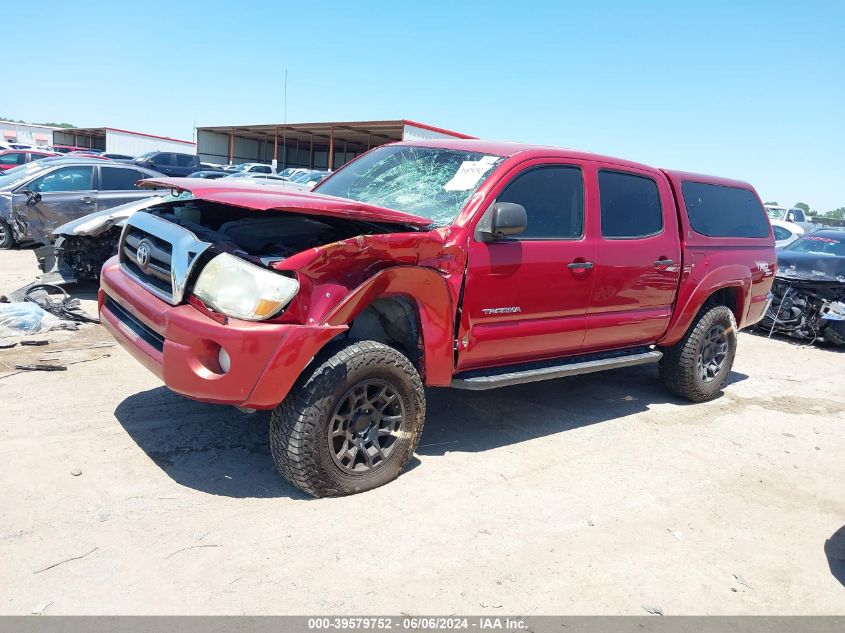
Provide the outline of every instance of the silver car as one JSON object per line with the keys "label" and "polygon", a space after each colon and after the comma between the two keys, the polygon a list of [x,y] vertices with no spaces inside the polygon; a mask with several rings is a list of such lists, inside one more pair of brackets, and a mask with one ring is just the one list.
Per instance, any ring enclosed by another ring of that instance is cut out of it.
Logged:
{"label": "silver car", "polygon": [[33,241],[46,245],[50,245],[50,235],[57,226],[92,213],[160,193],[154,190],[136,188],[137,180],[162,176],[156,172],[139,166],[98,159],[72,158],[58,158],[25,164],[0,175],[0,249],[9,249],[17,243]]}

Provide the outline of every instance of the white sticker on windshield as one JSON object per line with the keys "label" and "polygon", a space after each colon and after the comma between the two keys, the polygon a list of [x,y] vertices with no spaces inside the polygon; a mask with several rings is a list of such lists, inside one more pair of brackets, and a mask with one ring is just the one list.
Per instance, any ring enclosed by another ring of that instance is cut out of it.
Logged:
{"label": "white sticker on windshield", "polygon": [[480,160],[478,161],[464,161],[451,180],[444,185],[443,189],[447,191],[467,191],[473,188],[484,174],[494,166],[490,162]]}

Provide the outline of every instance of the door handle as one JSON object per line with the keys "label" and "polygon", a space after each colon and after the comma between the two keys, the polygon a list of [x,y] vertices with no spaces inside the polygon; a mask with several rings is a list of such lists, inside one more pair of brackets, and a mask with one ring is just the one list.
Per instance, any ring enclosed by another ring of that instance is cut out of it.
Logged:
{"label": "door handle", "polygon": [[659,259],[654,262],[655,267],[661,268],[662,267],[668,267],[673,265],[674,261],[671,259],[666,258],[668,259]]}
{"label": "door handle", "polygon": [[594,264],[591,262],[573,262],[568,264],[568,268],[574,270],[588,270],[593,268]]}
{"label": "door handle", "polygon": [[87,204],[93,203],[93,198],[88,196],[85,196],[81,198],[80,197],[80,201]]}

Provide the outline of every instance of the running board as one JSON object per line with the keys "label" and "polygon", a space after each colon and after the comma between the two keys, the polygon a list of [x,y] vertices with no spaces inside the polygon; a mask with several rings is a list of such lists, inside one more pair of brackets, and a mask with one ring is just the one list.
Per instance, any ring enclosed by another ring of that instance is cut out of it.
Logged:
{"label": "running board", "polygon": [[658,362],[662,356],[662,352],[644,347],[620,353],[575,357],[570,359],[490,369],[467,371],[454,376],[450,386],[454,388],[473,390],[483,390],[519,384],[565,377],[643,364]]}

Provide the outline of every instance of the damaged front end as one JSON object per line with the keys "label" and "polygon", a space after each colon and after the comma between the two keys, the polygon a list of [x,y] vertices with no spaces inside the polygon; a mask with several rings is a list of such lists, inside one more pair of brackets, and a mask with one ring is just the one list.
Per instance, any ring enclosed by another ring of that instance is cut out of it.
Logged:
{"label": "damaged front end", "polygon": [[166,201],[174,196],[153,196],[84,216],[58,227],[52,234],[52,243],[34,250],[40,268],[45,275],[43,279],[50,283],[66,284],[81,281],[93,281],[98,279],[104,263],[117,253],[119,239],[126,220],[135,213]]}
{"label": "damaged front end", "polygon": [[779,333],[814,342],[823,342],[845,346],[845,258],[832,252],[801,250],[802,243],[818,248],[837,246],[838,236],[830,238],[823,235],[810,235],[796,242],[800,250],[785,250],[778,255],[779,270],[772,288],[773,299],[758,328],[768,334]]}

